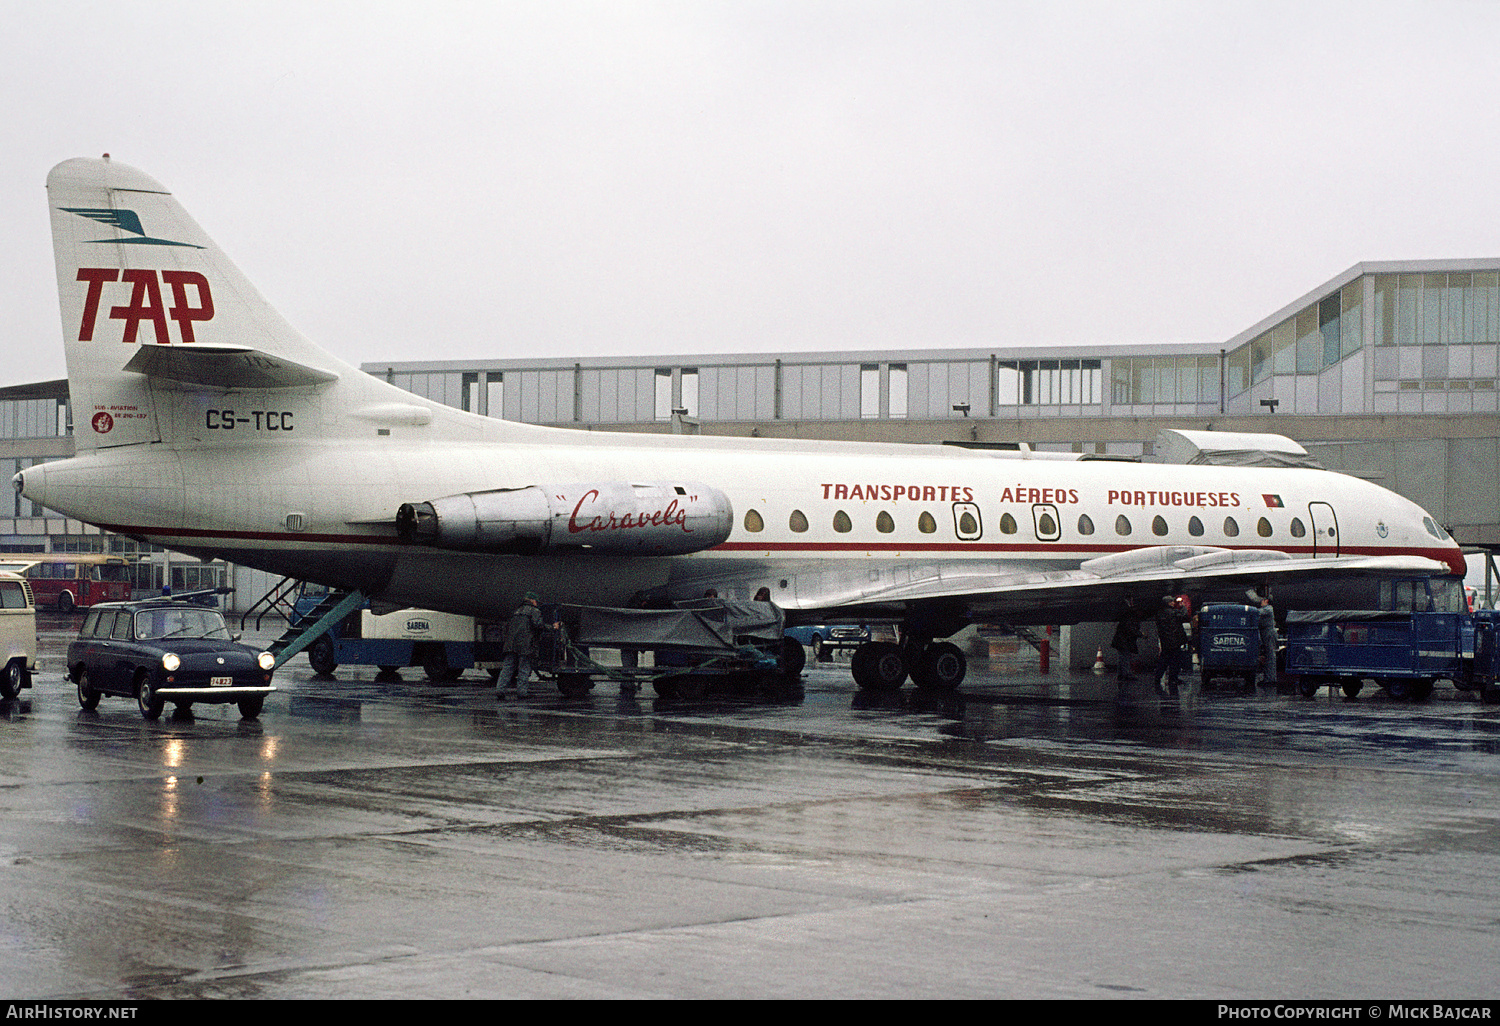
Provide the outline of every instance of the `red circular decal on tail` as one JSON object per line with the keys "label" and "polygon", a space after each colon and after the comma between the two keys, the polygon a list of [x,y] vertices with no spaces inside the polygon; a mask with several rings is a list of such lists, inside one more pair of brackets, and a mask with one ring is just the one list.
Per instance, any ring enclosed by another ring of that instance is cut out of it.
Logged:
{"label": "red circular decal on tail", "polygon": [[92,419],[92,426],[96,433],[107,433],[113,428],[113,418],[109,413],[101,411],[94,415]]}

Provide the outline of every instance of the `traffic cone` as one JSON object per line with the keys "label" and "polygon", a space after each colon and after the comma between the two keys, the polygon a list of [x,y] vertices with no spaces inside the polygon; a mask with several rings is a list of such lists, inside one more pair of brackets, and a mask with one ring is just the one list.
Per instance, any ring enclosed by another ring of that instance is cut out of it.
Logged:
{"label": "traffic cone", "polygon": [[1093,672],[1097,674],[1102,674],[1107,669],[1102,654],[1102,648],[1096,650],[1096,660],[1093,666]]}

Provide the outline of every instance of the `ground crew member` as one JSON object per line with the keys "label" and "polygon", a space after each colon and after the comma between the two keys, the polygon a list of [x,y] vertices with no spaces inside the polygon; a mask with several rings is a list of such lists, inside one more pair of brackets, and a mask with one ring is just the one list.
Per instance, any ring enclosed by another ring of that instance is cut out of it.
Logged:
{"label": "ground crew member", "polygon": [[1252,588],[1246,592],[1248,603],[1257,609],[1259,614],[1259,629],[1261,645],[1261,660],[1264,665],[1264,685],[1275,687],[1278,683],[1278,670],[1277,666],[1278,642],[1274,610],[1271,601],[1269,586],[1263,586],[1259,592]]}
{"label": "ground crew member", "polygon": [[1133,597],[1127,596],[1117,619],[1117,626],[1111,641],[1111,647],[1118,653],[1118,664],[1117,679],[1119,683],[1133,682],[1136,678],[1130,671],[1132,659],[1138,652],[1138,642],[1141,635],[1141,613],[1137,608]]}
{"label": "ground crew member", "polygon": [[1188,618],[1184,596],[1165,596],[1156,618],[1160,654],[1155,671],[1155,686],[1160,690],[1164,677],[1170,694],[1177,694],[1180,686],[1181,662],[1188,642],[1186,627]]}
{"label": "ground crew member", "polygon": [[[529,697],[529,682],[539,651],[539,637],[545,626],[538,605],[538,595],[528,591],[523,602],[507,623],[503,640],[501,668],[496,683],[496,699],[503,699],[507,691],[514,688],[520,698]],[[561,624],[553,623],[552,628],[557,629]]]}

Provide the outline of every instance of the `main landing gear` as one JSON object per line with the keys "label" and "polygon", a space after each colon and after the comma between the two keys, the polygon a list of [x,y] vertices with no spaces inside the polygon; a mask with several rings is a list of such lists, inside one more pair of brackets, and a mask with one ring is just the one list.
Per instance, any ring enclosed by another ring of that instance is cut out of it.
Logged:
{"label": "main landing gear", "polygon": [[855,649],[851,661],[851,669],[856,684],[863,690],[877,691],[899,689],[909,676],[919,689],[937,691],[952,691],[958,687],[966,675],[967,659],[961,649],[948,642],[936,642],[929,638],[907,636],[900,642],[876,641],[868,642]]}

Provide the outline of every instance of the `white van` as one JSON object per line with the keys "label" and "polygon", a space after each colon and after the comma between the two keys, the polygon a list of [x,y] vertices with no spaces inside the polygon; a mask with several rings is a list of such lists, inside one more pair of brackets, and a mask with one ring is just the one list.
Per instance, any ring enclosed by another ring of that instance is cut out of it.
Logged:
{"label": "white van", "polygon": [[0,572],[0,658],[3,662],[3,668],[0,672],[0,698],[8,700],[16,698],[21,690],[31,687],[32,675],[36,668],[36,656],[38,648],[35,608],[30,586],[24,578],[14,573]]}

